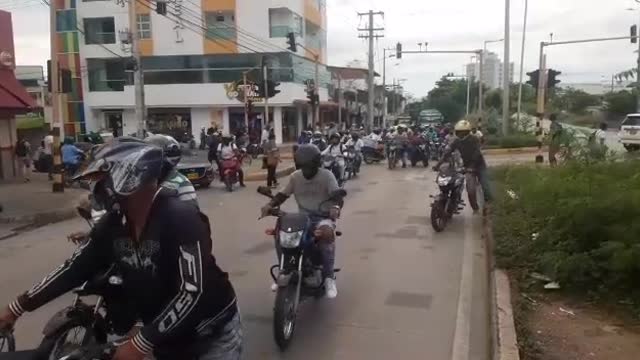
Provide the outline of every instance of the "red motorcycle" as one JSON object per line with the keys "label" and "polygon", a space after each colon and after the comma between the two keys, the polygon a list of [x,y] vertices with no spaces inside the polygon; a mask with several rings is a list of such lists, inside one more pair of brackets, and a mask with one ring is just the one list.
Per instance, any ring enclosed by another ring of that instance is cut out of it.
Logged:
{"label": "red motorcycle", "polygon": [[222,170],[223,181],[228,191],[231,192],[233,191],[233,187],[240,179],[239,175],[243,161],[243,158],[246,152],[242,151],[233,157],[222,161]]}

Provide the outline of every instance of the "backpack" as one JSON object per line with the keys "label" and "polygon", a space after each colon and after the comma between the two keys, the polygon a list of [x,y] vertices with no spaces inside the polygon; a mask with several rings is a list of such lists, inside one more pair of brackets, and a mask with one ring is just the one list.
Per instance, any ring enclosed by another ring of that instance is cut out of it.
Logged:
{"label": "backpack", "polygon": [[24,140],[23,141],[19,141],[16,145],[15,152],[16,155],[20,157],[24,157],[28,155],[27,154],[28,150]]}

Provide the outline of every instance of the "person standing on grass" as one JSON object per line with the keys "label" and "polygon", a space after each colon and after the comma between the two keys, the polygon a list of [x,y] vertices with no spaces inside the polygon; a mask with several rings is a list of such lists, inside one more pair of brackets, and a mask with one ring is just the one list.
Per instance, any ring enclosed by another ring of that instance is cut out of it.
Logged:
{"label": "person standing on grass", "polygon": [[23,138],[19,138],[16,144],[15,150],[15,154],[19,162],[23,168],[23,176],[25,182],[30,182],[32,161],[31,154],[31,145],[27,140]]}
{"label": "person standing on grass", "polygon": [[268,138],[268,141],[264,144],[263,148],[265,156],[266,161],[267,173],[267,187],[274,187],[278,186],[276,174],[277,167],[280,161],[280,155],[279,150],[276,144],[275,138],[275,134],[271,133]]}

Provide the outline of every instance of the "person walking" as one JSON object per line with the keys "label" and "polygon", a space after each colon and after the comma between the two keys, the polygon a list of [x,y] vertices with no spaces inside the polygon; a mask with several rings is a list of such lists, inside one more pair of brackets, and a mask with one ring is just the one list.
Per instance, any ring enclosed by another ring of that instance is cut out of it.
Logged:
{"label": "person walking", "polygon": [[561,124],[557,120],[556,114],[551,114],[549,118],[551,122],[550,127],[550,134],[549,155],[549,162],[552,167],[555,167],[557,164],[556,154],[559,152],[561,144],[562,138],[563,128]]}
{"label": "person walking", "polygon": [[16,144],[15,150],[15,154],[17,158],[23,169],[23,176],[25,182],[30,182],[32,161],[31,152],[31,145],[27,140],[23,138],[19,138]]}
{"label": "person walking", "polygon": [[268,138],[268,141],[265,143],[263,148],[265,156],[265,160],[267,171],[267,187],[277,187],[278,185],[276,174],[277,167],[280,161],[280,155],[279,150],[276,144],[275,138],[275,134],[271,133]]}
{"label": "person walking", "polygon": [[53,135],[53,131],[50,131],[47,136],[45,136],[42,142],[42,148],[43,146],[42,154],[42,158],[45,168],[48,173],[48,178],[50,181],[53,180],[53,146],[54,140]]}

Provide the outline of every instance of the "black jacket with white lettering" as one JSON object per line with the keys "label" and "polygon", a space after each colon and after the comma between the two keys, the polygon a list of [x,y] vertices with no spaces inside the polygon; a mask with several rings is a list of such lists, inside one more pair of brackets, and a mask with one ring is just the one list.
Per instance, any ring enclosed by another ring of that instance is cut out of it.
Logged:
{"label": "black jacket with white lettering", "polygon": [[212,242],[208,219],[193,206],[180,200],[173,191],[161,190],[154,200],[146,227],[142,233],[140,242],[133,244],[121,215],[114,213],[104,215],[91,231],[91,240],[81,247],[63,264],[30,290],[10,304],[10,308],[17,316],[26,311],[32,311],[83,283],[115,263],[122,274],[125,299],[145,325],[133,339],[133,344],[144,353],[171,348],[185,349],[197,340],[199,333],[208,332],[224,325],[237,311],[235,293],[226,273],[217,266],[212,252]]}

